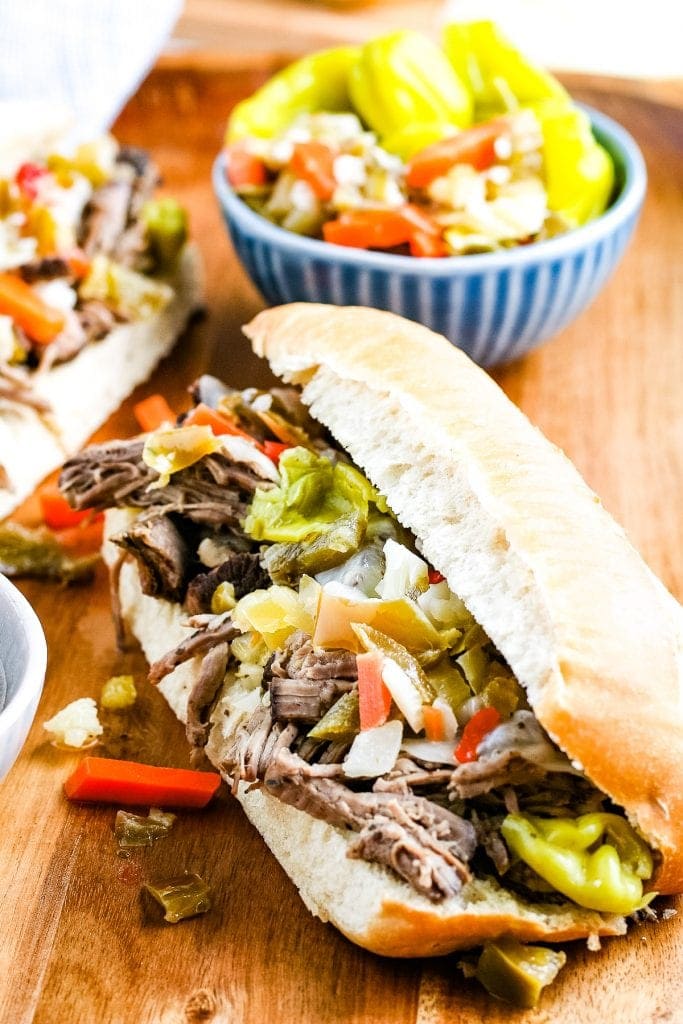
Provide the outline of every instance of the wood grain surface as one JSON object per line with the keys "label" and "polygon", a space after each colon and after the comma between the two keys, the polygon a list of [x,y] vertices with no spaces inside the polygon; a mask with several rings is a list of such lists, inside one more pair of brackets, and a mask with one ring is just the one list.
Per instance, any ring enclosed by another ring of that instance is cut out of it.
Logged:
{"label": "wood grain surface", "polygon": [[[568,949],[569,965],[535,1011],[516,1011],[493,1002],[457,971],[455,956],[435,961],[392,961],[367,954],[307,913],[285,875],[227,794],[205,812],[180,815],[170,837],[123,859],[115,850],[112,808],[70,805],[63,796],[60,784],[79,759],[46,743],[41,723],[73,698],[98,694],[106,677],[132,671],[141,695],[133,713],[108,715],[102,752],[172,765],[188,764],[182,729],[158,695],[145,683],[145,663],[140,653],[116,653],[104,571],[100,569],[93,584],[69,589],[28,581],[20,585],[40,615],[49,642],[49,662],[44,696],[25,749],[0,791],[0,1024],[362,1024],[503,1024],[655,1024],[683,1022],[683,924],[680,918],[633,928],[627,939],[606,941],[598,954],[577,943]],[[644,214],[630,250],[610,285],[577,323],[531,356],[495,373],[505,390],[551,438],[567,451],[670,589],[683,598],[683,322],[681,184],[683,177],[683,120],[679,112],[596,81],[573,81],[578,95],[619,119],[639,139],[651,178]],[[186,386],[205,369],[241,385],[268,383],[268,373],[251,354],[238,327],[262,306],[230,250],[211,190],[209,174],[230,106],[262,81],[272,62],[195,58],[162,61],[128,105],[115,128],[122,141],[148,146],[163,169],[167,189],[186,202],[206,264],[207,313],[135,398],[163,389],[177,409],[186,404]],[[141,882],[186,870],[199,872],[213,887],[214,908],[205,916],[173,926],[161,922],[140,899]],[[130,400],[100,432],[100,438],[131,435],[135,430]],[[22,522],[36,521],[35,498],[19,512]]]}

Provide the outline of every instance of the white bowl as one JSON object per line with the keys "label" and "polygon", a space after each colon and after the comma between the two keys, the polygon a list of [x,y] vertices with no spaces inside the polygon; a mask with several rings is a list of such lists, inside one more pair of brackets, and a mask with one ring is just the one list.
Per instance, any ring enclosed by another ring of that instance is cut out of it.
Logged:
{"label": "white bowl", "polygon": [[27,600],[6,578],[0,574],[0,663],[5,676],[7,688],[4,705],[0,713],[0,780],[6,775],[14,762],[26,739],[35,714],[42,690],[46,671],[47,651],[45,637],[39,620]]}

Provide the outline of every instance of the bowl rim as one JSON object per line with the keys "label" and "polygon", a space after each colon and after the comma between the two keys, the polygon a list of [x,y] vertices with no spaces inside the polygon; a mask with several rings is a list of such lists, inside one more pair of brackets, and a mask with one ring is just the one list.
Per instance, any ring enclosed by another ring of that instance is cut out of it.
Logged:
{"label": "bowl rim", "polygon": [[594,244],[615,230],[637,212],[644,198],[647,184],[647,172],[644,157],[634,138],[623,126],[607,115],[586,104],[575,104],[589,115],[592,128],[610,151],[622,159],[624,179],[621,190],[613,204],[600,216],[589,222],[553,238],[492,253],[468,254],[447,259],[430,257],[416,259],[408,256],[356,249],[297,234],[272,223],[249,207],[230,186],[225,175],[226,152],[222,150],[214,160],[212,174],[214,189],[224,210],[253,236],[259,236],[274,246],[331,263],[370,267],[375,270],[385,270],[405,276],[416,274],[438,277],[467,276],[560,258]]}
{"label": "bowl rim", "polygon": [[10,732],[22,717],[31,704],[42,692],[47,664],[47,644],[42,626],[34,610],[26,598],[4,575],[0,573],[0,597],[5,605],[10,607],[16,619],[17,626],[24,632],[28,645],[28,659],[23,673],[15,692],[0,713],[0,733]]}

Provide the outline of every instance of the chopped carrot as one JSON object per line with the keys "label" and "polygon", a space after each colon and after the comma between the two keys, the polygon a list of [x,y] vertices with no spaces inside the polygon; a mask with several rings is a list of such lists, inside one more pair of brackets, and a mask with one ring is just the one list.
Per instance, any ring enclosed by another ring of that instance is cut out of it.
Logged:
{"label": "chopped carrot", "polygon": [[160,394],[153,394],[134,405],[133,410],[136,419],[142,431],[149,432],[156,430],[164,423],[175,423],[176,417],[165,398]]}
{"label": "chopped carrot", "polygon": [[323,235],[325,240],[338,245],[361,248],[392,248],[409,242],[413,229],[398,210],[374,209],[359,210],[343,212],[337,219],[326,222],[323,226]]}
{"label": "chopped carrot", "polygon": [[487,169],[496,162],[495,143],[507,128],[507,122],[501,117],[462,131],[455,135],[432,144],[412,157],[408,164],[406,174],[406,182],[410,188],[424,188],[437,178],[446,174],[455,164],[462,163],[468,164],[479,171]]}
{"label": "chopped carrot", "polygon": [[438,708],[428,705],[422,707],[426,736],[428,740],[440,741],[446,739],[446,726],[443,712]]}
{"label": "chopped carrot", "polygon": [[53,530],[59,530],[75,526],[93,517],[91,509],[78,510],[72,509],[65,497],[61,494],[57,487],[47,487],[40,493],[39,497],[44,523]]}
{"label": "chopped carrot", "polygon": [[63,254],[62,258],[65,260],[69,268],[70,272],[75,279],[80,280],[87,276],[90,270],[91,262],[85,254],[82,249],[76,247]]}
{"label": "chopped carrot", "polygon": [[430,258],[440,258],[448,255],[448,249],[445,243],[441,237],[437,235],[420,231],[416,231],[412,236],[409,243],[411,255],[415,257]]}
{"label": "chopped carrot", "polygon": [[120,760],[92,757],[85,757],[64,783],[65,794],[70,800],[164,807],[205,807],[220,786],[221,778],[216,773],[155,766]]}
{"label": "chopped carrot", "polygon": [[91,510],[88,514],[90,518],[74,526],[58,529],[55,534],[61,545],[70,551],[84,554],[98,551],[102,544],[103,536],[104,517],[103,513],[93,513]]}
{"label": "chopped carrot", "polygon": [[377,651],[370,651],[357,655],[359,709],[361,732],[384,724],[387,720],[391,706],[392,699],[391,694],[382,679],[383,655]]}
{"label": "chopped carrot", "polygon": [[298,178],[306,182],[317,197],[323,201],[331,199],[337,185],[334,173],[334,165],[335,153],[330,147],[316,140],[294,144],[291,160],[289,164],[289,170]]}
{"label": "chopped carrot", "polygon": [[265,185],[268,179],[267,167],[262,159],[250,152],[245,143],[236,143],[227,148],[227,177],[229,184],[236,188],[246,186]]}
{"label": "chopped carrot", "polygon": [[31,286],[15,274],[4,272],[0,274],[0,313],[11,317],[33,342],[40,344],[50,344],[62,330],[65,324],[65,318],[62,312],[48,305]]}
{"label": "chopped carrot", "polygon": [[249,441],[262,450],[262,446],[247,432],[236,426],[228,417],[202,403],[198,403],[188,414],[183,423],[184,426],[209,426],[215,436],[228,435],[242,437]]}

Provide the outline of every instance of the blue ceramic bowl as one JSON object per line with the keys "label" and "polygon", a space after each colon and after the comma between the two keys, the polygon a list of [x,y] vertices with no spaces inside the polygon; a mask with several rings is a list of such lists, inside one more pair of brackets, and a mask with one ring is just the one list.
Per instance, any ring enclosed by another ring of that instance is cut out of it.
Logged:
{"label": "blue ceramic bowl", "polygon": [[646,169],[636,142],[618,123],[586,106],[596,138],[612,155],[616,168],[616,194],[607,212],[588,224],[553,239],[500,252],[439,259],[410,257],[341,247],[285,231],[250,209],[235,193],[226,181],[224,154],[215,159],[213,184],[236,251],[250,277],[269,304],[303,301],[369,306],[392,311],[442,333],[481,365],[489,366],[510,361],[557,334],[586,308],[613,273],[633,232],[646,191]]}

